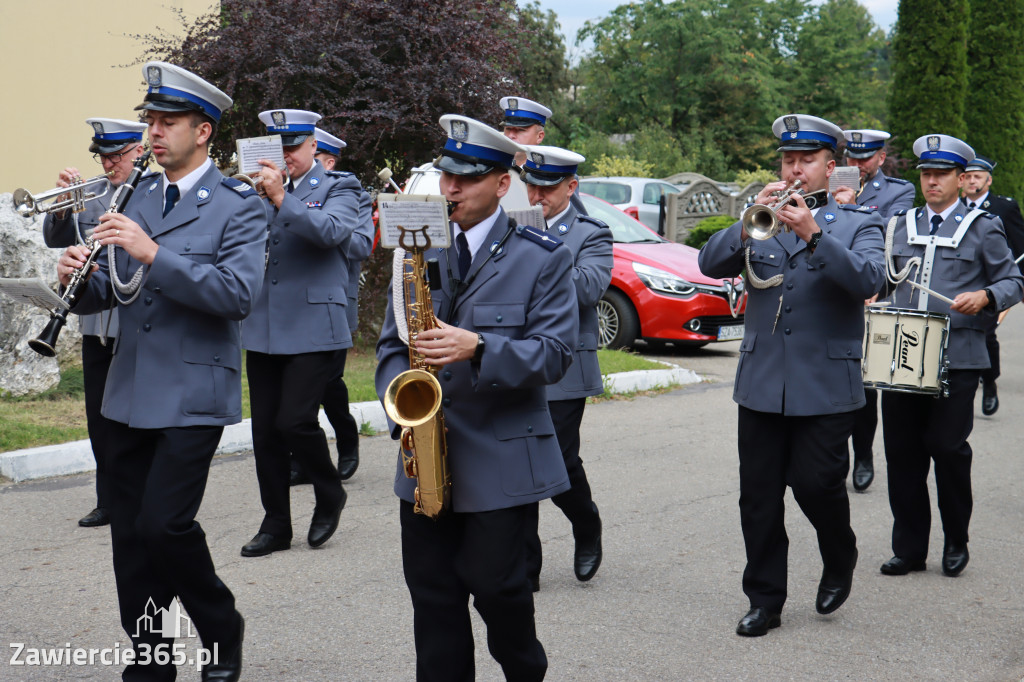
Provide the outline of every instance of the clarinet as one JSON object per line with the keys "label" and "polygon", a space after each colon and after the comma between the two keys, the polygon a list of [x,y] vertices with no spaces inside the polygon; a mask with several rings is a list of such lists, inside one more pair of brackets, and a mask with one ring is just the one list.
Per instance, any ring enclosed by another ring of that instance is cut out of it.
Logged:
{"label": "clarinet", "polygon": [[[93,265],[101,249],[97,248],[92,235],[85,240],[85,245],[91,252],[82,267],[74,272],[61,298],[65,305],[55,307],[50,313],[50,319],[46,326],[38,337],[29,341],[28,345],[36,352],[47,357],[54,357],[56,353],[56,346],[59,335],[66,322],[69,310],[78,300],[84,291],[87,279]],[[132,170],[125,182],[116,190],[108,210],[109,213],[122,213],[137,186],[150,160],[151,151],[147,151],[134,162]]]}

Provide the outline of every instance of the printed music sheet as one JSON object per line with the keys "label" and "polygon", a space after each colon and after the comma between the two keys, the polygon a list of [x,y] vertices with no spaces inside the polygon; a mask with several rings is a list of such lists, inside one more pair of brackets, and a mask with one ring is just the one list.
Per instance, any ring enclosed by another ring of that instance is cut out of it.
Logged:
{"label": "printed music sheet", "polygon": [[385,194],[378,194],[380,245],[386,248],[402,247],[408,250],[414,248],[447,248],[450,244],[450,234],[448,225],[447,202],[443,196],[433,195]]}
{"label": "printed music sheet", "polygon": [[859,169],[854,166],[848,166],[838,167],[837,165],[829,179],[829,192],[834,193],[840,187],[845,186],[856,191],[860,188]]}
{"label": "printed music sheet", "polygon": [[44,310],[49,311],[57,307],[67,310],[70,306],[62,299],[40,278],[0,278],[0,290],[18,302],[35,306]]}
{"label": "printed music sheet", "polygon": [[259,173],[263,167],[259,163],[259,159],[266,159],[275,163],[279,169],[286,173],[286,165],[283,153],[283,147],[280,134],[267,136],[237,139],[236,146],[238,165],[238,172],[252,177]]}

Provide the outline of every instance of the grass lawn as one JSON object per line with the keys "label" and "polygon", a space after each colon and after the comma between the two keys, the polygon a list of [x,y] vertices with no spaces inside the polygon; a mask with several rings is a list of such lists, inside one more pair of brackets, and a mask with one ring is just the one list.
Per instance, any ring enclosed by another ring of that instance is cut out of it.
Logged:
{"label": "grass lawn", "polygon": [[[62,378],[58,387],[33,398],[0,397],[0,452],[83,439],[88,438],[84,408],[84,397],[81,366],[62,367]],[[350,350],[346,362],[345,378],[349,389],[350,402],[377,401],[374,383],[375,358],[371,349]],[[663,369],[663,365],[651,362],[637,354],[621,351],[600,350],[599,355],[602,371],[607,374],[642,369]],[[248,386],[243,364],[243,418],[250,417]]]}

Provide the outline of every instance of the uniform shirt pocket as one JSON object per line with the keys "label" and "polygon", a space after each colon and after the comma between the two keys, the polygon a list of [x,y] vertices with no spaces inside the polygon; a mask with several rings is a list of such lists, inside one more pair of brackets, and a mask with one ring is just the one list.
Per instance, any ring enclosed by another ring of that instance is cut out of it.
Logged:
{"label": "uniform shirt pocket", "polygon": [[565,477],[564,466],[560,458],[555,459],[542,457],[542,441],[554,439],[554,427],[547,409],[541,408],[507,414],[496,414],[492,422],[494,435],[499,442],[497,449],[501,467],[502,490],[509,496],[528,495],[553,486]]}
{"label": "uniform shirt pocket", "polygon": [[863,397],[863,386],[861,372],[861,360],[863,353],[862,340],[832,339],[827,341],[827,349],[828,357],[831,361],[827,369],[829,375],[825,378],[829,387],[829,395],[832,405],[846,405],[858,403]]}
{"label": "uniform shirt pocket", "polygon": [[236,348],[210,342],[195,336],[187,336],[183,338],[182,356],[184,367],[182,412],[190,415],[197,414],[224,415],[230,412],[228,402],[229,386],[236,381],[240,370],[240,355]]}
{"label": "uniform shirt pocket", "polygon": [[198,263],[213,263],[215,251],[212,236],[207,234],[198,235],[175,235],[158,238],[158,243],[161,248],[167,248],[175,253],[186,257]]}
{"label": "uniform shirt pocket", "polygon": [[492,303],[480,302],[473,305],[472,324],[477,329],[492,327],[521,327],[525,325],[525,303]]}
{"label": "uniform shirt pocket", "polygon": [[972,246],[962,246],[955,248],[946,248],[940,250],[940,254],[941,262],[943,266],[937,274],[944,279],[955,280],[959,280],[969,274],[974,262],[976,254],[976,248]]}
{"label": "uniform shirt pocket", "polygon": [[755,245],[750,247],[749,254],[750,266],[754,273],[762,279],[766,279],[780,273],[787,259],[787,255],[784,250],[770,247],[765,245]]}
{"label": "uniform shirt pocket", "polygon": [[309,332],[311,341],[315,344],[324,345],[347,341],[349,336],[345,308],[347,300],[343,287],[308,287],[307,292],[307,302],[315,311]]}

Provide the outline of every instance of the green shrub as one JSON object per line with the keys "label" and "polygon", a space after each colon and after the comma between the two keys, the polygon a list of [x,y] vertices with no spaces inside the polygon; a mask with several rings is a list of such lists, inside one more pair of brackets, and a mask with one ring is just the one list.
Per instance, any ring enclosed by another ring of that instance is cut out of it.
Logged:
{"label": "green shrub", "polygon": [[596,176],[650,177],[653,169],[653,164],[640,161],[626,155],[610,157],[605,154],[594,160],[592,174]]}
{"label": "green shrub", "polygon": [[756,166],[755,170],[751,171],[743,170],[737,172],[735,180],[740,190],[754,182],[762,182],[766,184],[777,181],[779,179],[778,175],[774,170],[761,168],[760,166]]}
{"label": "green shrub", "polygon": [[711,235],[734,224],[737,220],[731,216],[725,215],[709,216],[701,220],[689,233],[685,241],[686,245],[699,249],[707,242]]}

